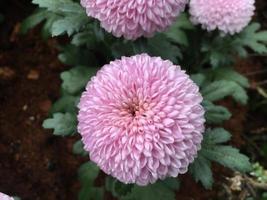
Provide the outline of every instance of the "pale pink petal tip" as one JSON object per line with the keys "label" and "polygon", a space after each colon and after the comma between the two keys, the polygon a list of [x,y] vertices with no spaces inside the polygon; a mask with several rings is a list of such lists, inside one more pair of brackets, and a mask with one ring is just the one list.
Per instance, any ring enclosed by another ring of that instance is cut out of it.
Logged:
{"label": "pale pink petal tip", "polygon": [[4,194],[0,192],[0,200],[15,200],[11,197],[9,197],[9,196]]}
{"label": "pale pink petal tip", "polygon": [[91,79],[82,95],[79,105],[78,124],[78,130],[82,137],[85,148],[90,153],[90,159],[93,161],[105,172],[125,183],[135,183],[139,185],[146,185],[167,177],[175,177],[179,174],[187,172],[188,166],[195,158],[200,147],[204,130],[204,110],[201,105],[202,97],[197,86],[183,70],[178,66],[173,65],[170,61],[165,61],[158,57],[151,57],[146,54],[141,54],[116,60],[105,66]]}
{"label": "pale pink petal tip", "polygon": [[189,11],[191,15],[191,21],[196,24],[201,24],[204,29],[211,31],[217,29],[224,35],[229,34],[233,35],[233,34],[241,32],[248,24],[251,20],[254,14],[255,6],[255,0],[190,0],[190,7]]}
{"label": "pale pink petal tip", "polygon": [[111,32],[114,36],[119,37],[123,36],[127,39],[134,40],[142,36],[149,37],[153,36],[154,33],[163,31],[171,25],[175,21],[177,17],[184,9],[189,0],[123,0],[81,0],[81,5],[86,8],[87,15],[94,18],[98,19],[101,23],[101,25],[106,31]]}

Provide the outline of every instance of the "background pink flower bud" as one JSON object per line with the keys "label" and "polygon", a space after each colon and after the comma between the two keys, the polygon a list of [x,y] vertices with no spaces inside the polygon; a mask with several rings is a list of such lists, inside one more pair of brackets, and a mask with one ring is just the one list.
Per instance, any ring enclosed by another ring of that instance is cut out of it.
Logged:
{"label": "background pink flower bud", "polygon": [[113,36],[119,37],[123,36],[127,39],[135,40],[139,37],[143,36],[148,37],[152,36],[155,32],[159,31],[163,31],[172,24],[180,13],[184,10],[185,6],[188,2],[188,0],[122,0],[81,0],[82,7],[85,7],[88,15],[97,19],[101,22],[101,26],[109,32],[112,32]]}
{"label": "background pink flower bud", "polygon": [[14,199],[0,192],[0,200],[14,200]]}
{"label": "background pink flower bud", "polygon": [[243,28],[247,26],[251,19],[254,13],[255,8],[254,4],[256,0],[190,0],[190,9],[189,11],[191,15],[191,19],[193,23],[197,24],[201,24],[204,29],[211,31],[216,29],[220,30],[223,34],[233,34],[241,32]]}
{"label": "background pink flower bud", "polygon": [[202,97],[197,86],[183,70],[178,66],[173,65],[170,61],[162,59],[158,57],[151,57],[146,54],[142,54],[131,57],[124,57],[120,60],[116,60],[105,66],[91,80],[88,84],[85,91],[82,95],[79,105],[78,126],[78,130],[82,137],[85,149],[90,153],[90,158],[105,172],[115,177],[125,183],[135,183],[139,185],[146,185],[149,183],[153,183],[158,179],[163,179],[167,177],[175,177],[179,174],[187,172],[188,166],[195,158],[199,149],[204,129],[204,109],[200,104],[202,101]]}

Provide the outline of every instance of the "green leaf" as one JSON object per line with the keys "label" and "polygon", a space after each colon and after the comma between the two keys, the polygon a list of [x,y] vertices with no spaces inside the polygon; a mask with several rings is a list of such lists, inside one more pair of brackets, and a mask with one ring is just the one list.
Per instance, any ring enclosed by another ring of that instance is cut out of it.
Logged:
{"label": "green leaf", "polygon": [[25,19],[22,23],[20,29],[21,33],[24,34],[28,32],[28,30],[34,27],[38,24],[42,22],[42,21],[46,19],[49,14],[49,12],[47,10],[43,9],[38,9],[35,13]]}
{"label": "green leaf", "polygon": [[76,126],[77,122],[76,115],[75,115],[68,113],[62,114],[64,113],[55,113],[52,118],[51,118],[44,120],[43,125],[44,128],[47,129],[54,129],[54,135],[66,136],[72,134],[74,134],[76,131]]}
{"label": "green leaf", "polygon": [[81,65],[86,66],[93,66],[97,64],[97,62],[94,54],[86,48],[79,47],[70,44],[65,46],[60,49],[61,52],[58,57],[61,62],[67,65],[73,66],[77,66]]}
{"label": "green leaf", "polygon": [[65,112],[76,113],[77,109],[76,107],[79,100],[79,97],[75,96],[67,95],[65,95],[59,99],[54,103],[50,112],[51,113],[61,112]]}
{"label": "green leaf", "polygon": [[196,74],[193,74],[190,76],[191,78],[194,82],[195,83],[200,87],[202,86],[206,79],[205,75],[200,73]]}
{"label": "green leaf", "polygon": [[52,36],[58,36],[63,34],[66,32],[70,37],[74,32],[78,32],[82,26],[86,23],[87,19],[88,18],[84,15],[71,15],[58,20],[53,23],[51,33],[52,31]]}
{"label": "green leaf", "polygon": [[[130,56],[136,54],[134,53],[139,54],[135,51],[139,51],[139,44],[136,44],[140,41],[136,41],[135,43],[125,42],[115,42],[111,47],[112,53],[114,57],[114,58],[118,58],[118,59],[122,57],[123,56]],[[140,51],[139,53],[145,52],[146,52],[146,50],[144,51]]]}
{"label": "green leaf", "polygon": [[79,14],[84,12],[84,11],[81,6],[77,3],[70,0],[33,0],[32,2],[33,4],[37,4],[40,8],[46,8],[47,10],[55,12]]}
{"label": "green leaf", "polygon": [[169,177],[169,178],[164,179],[166,180],[161,181],[165,186],[172,190],[178,190],[180,187],[180,183],[178,179],[178,178]]}
{"label": "green leaf", "polygon": [[85,9],[83,9],[79,3],[74,2],[70,1],[72,2],[66,2],[60,5],[62,6],[58,7],[59,11],[64,12],[62,13],[73,14],[85,14]]}
{"label": "green leaf", "polygon": [[78,171],[78,175],[79,179],[80,180],[82,184],[90,183],[92,186],[94,181],[97,177],[99,172],[99,169],[96,164],[95,164],[91,162],[87,162],[83,164],[82,164],[79,169]]}
{"label": "green leaf", "polygon": [[78,200],[103,200],[104,198],[104,188],[98,187],[93,187],[89,185],[83,185],[80,191],[79,190],[79,195]]}
{"label": "green leaf", "polygon": [[211,160],[219,163],[224,166],[229,168],[235,170],[242,172],[247,172],[251,170],[251,165],[248,157],[240,153],[239,154],[239,150],[230,146],[218,145],[203,145],[202,149],[201,150],[202,154],[207,158]]}
{"label": "green leaf", "polygon": [[70,42],[74,45],[79,46],[86,44],[89,45],[95,45],[96,41],[94,40],[96,40],[94,36],[91,32],[87,31],[83,32],[81,32],[74,35],[72,41]]}
{"label": "green leaf", "polygon": [[99,169],[95,164],[91,162],[87,162],[80,166],[80,167],[78,171],[78,177],[82,184],[82,187],[79,193],[79,200],[102,200],[104,196],[104,189],[99,187],[94,187],[93,184],[99,173]]}
{"label": "green leaf", "polygon": [[203,144],[208,145],[213,145],[226,142],[230,140],[231,136],[231,134],[229,132],[222,128],[216,128],[212,129],[209,129],[205,132],[204,137],[204,139]]}
{"label": "green leaf", "polygon": [[135,185],[132,189],[132,191],[125,196],[120,199],[122,200],[175,200],[175,192],[169,188],[164,185],[163,183],[159,181],[159,182],[143,187]]}
{"label": "green leaf", "polygon": [[156,56],[160,56],[161,58],[170,60],[174,62],[175,63],[177,63],[177,58],[181,58],[182,56],[180,49],[175,45],[174,45],[168,40],[164,34],[157,34],[157,35],[147,40],[147,50],[151,55]]}
{"label": "green leaf", "polygon": [[203,155],[198,155],[198,156],[190,166],[189,169],[189,171],[192,175],[196,182],[200,181],[205,188],[207,189],[211,189],[213,184],[213,178],[212,174],[210,161],[202,156]]}
{"label": "green leaf", "polygon": [[107,191],[111,192],[114,197],[120,198],[128,194],[131,190],[133,186],[133,184],[124,184],[117,180],[117,179],[110,177],[112,176],[107,176],[105,180],[105,187]]}
{"label": "green leaf", "polygon": [[204,101],[203,104],[204,107],[206,112],[205,113],[205,118],[207,122],[207,123],[212,124],[219,124],[226,120],[230,119],[231,115],[231,114],[228,110],[228,109],[222,106],[215,105],[212,103],[208,101]]}
{"label": "green leaf", "polygon": [[267,31],[260,31],[261,26],[260,25],[259,23],[252,23],[244,29],[238,37],[237,39],[243,46],[247,46],[253,50],[257,53],[262,54],[266,54],[267,52]]}
{"label": "green leaf", "polygon": [[60,7],[60,3],[61,5],[67,2],[71,2],[68,0],[33,0],[32,2],[33,4],[37,4],[40,8],[46,8],[51,11],[55,11]]}
{"label": "green leaf", "polygon": [[194,29],[194,27],[188,18],[189,17],[185,14],[181,14],[176,21],[164,34],[166,34],[169,39],[174,42],[183,45],[188,46],[188,39],[185,30],[190,30]]}
{"label": "green leaf", "polygon": [[224,80],[233,81],[237,83],[241,86],[247,88],[249,87],[249,83],[248,79],[239,73],[237,72],[233,69],[229,67],[219,67],[221,68],[214,69],[211,71],[209,72],[213,74],[215,80]]}
{"label": "green leaf", "polygon": [[59,19],[61,18],[61,17],[51,12],[49,12],[49,14],[43,26],[42,31],[42,37],[45,39],[47,39],[51,37],[52,27],[53,23]]}
{"label": "green leaf", "polygon": [[204,53],[204,61],[209,63],[214,68],[220,67],[223,66],[227,66],[234,63],[234,59],[235,49],[238,45],[240,46],[239,42],[235,41],[232,36],[227,36],[223,37],[219,35],[216,35],[216,37],[210,37],[204,38],[202,43],[201,44],[201,52]]}
{"label": "green leaf", "polygon": [[122,183],[119,181],[115,179],[114,180],[111,188],[111,192],[114,197],[121,198],[125,196],[130,193],[133,187],[133,184],[126,184]]}
{"label": "green leaf", "polygon": [[231,96],[238,102],[242,104],[246,104],[247,103],[248,97],[246,91],[239,85],[236,82],[223,80],[218,80],[220,81],[215,81],[203,88],[201,92],[205,100],[212,101],[216,101],[222,99],[227,96]]}
{"label": "green leaf", "polygon": [[73,146],[73,149],[72,150],[74,154],[84,156],[88,155],[88,153],[84,150],[84,146],[81,140],[77,141]]}
{"label": "green leaf", "polygon": [[80,66],[79,67],[75,67],[68,71],[61,73],[61,79],[63,80],[62,87],[64,90],[70,94],[75,94],[79,92],[85,88],[86,84],[92,76],[96,73],[97,69],[96,68],[92,68]]}

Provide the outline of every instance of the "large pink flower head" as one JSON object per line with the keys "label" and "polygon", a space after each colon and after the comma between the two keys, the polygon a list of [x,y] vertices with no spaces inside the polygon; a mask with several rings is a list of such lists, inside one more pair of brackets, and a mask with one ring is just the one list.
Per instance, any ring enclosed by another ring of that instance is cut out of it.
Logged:
{"label": "large pink flower head", "polygon": [[82,137],[85,149],[89,151],[91,160],[95,162],[105,172],[115,177],[125,183],[135,183],[139,185],[146,185],[149,183],[153,183],[158,179],[163,179],[168,176],[175,177],[179,174],[185,173],[199,150],[202,139],[202,134],[204,130],[204,111],[201,105],[202,97],[198,87],[180,67],[173,65],[170,61],[166,60],[165,61],[158,57],[151,57],[146,54],[142,54],[131,57],[124,57],[120,60],[116,60],[105,66],[91,80],[88,84],[85,91],[82,95],[79,105],[78,126],[78,130]]}
{"label": "large pink flower head", "polygon": [[185,7],[189,0],[121,0],[81,0],[82,7],[85,7],[88,15],[97,19],[101,22],[101,26],[109,32],[112,32],[114,36],[119,37],[123,36],[127,39],[135,40],[139,37],[143,36],[148,37],[152,36],[155,32],[164,30],[173,23],[179,14],[183,11]]}
{"label": "large pink flower head", "polygon": [[216,29],[220,30],[224,34],[229,34],[233,35],[233,34],[241,32],[243,28],[247,26],[251,19],[254,13],[255,8],[254,4],[256,0],[190,0],[190,9],[189,11],[191,15],[191,19],[193,23],[197,24],[201,24],[204,29],[211,31]]}

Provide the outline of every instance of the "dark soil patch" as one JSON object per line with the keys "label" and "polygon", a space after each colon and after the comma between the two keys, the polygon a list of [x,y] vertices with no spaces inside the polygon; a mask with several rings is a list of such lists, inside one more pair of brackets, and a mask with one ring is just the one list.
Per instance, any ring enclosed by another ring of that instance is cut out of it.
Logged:
{"label": "dark soil patch", "polygon": [[0,191],[10,195],[15,195],[27,200],[35,200],[39,199],[56,200],[60,199],[69,200],[76,199],[79,185],[77,181],[76,172],[82,160],[72,155],[72,145],[75,140],[72,138],[64,138],[54,137],[49,131],[45,131],[42,127],[42,122],[47,116],[52,102],[58,98],[60,89],[60,85],[59,74],[64,68],[57,59],[56,40],[43,41],[38,30],[32,31],[27,35],[19,35],[19,22],[32,11],[29,1],[8,1],[6,4],[1,0],[1,8],[6,8],[0,12],[5,14],[6,22],[0,28],[0,111],[0,155],[1,159],[0,164]]}

